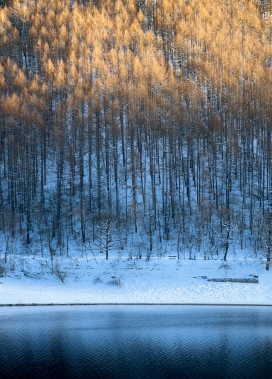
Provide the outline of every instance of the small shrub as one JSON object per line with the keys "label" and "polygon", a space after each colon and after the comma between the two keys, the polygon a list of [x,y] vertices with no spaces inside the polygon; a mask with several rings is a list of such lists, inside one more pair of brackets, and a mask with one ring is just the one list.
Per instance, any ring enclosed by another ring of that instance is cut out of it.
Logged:
{"label": "small shrub", "polygon": [[223,261],[220,265],[219,268],[219,269],[223,268],[225,270],[231,269],[231,266],[227,263]]}
{"label": "small shrub", "polygon": [[0,261],[0,277],[3,277],[5,274],[5,268],[1,263]]}
{"label": "small shrub", "polygon": [[121,286],[122,284],[121,279],[120,278],[116,278],[113,280],[113,284],[118,285],[116,286]]}
{"label": "small shrub", "polygon": [[101,276],[97,276],[94,280],[94,284],[101,283],[102,283],[102,281],[100,277]]}
{"label": "small shrub", "polygon": [[65,283],[65,280],[67,276],[67,273],[65,271],[61,271],[59,264],[58,262],[55,267],[55,268],[54,272],[58,279],[60,279],[62,283]]}
{"label": "small shrub", "polygon": [[10,259],[10,271],[14,272],[16,267],[16,264],[15,259]]}
{"label": "small shrub", "polygon": [[220,264],[219,269],[222,269],[223,268],[225,272],[225,276],[228,276],[228,270],[232,268],[230,267],[232,266],[228,265],[228,263],[224,261]]}
{"label": "small shrub", "polygon": [[128,261],[132,260],[132,252],[130,251],[128,255],[128,259],[127,257]]}
{"label": "small shrub", "polygon": [[112,277],[112,280],[108,283],[110,284],[118,286],[122,286],[122,284],[121,277]]}

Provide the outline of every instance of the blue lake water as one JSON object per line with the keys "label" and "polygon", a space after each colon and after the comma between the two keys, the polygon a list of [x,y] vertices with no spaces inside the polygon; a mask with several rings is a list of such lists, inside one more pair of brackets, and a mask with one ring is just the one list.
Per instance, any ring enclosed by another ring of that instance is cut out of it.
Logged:
{"label": "blue lake water", "polygon": [[165,378],[251,378],[258,379],[272,378],[272,308],[268,307],[152,306],[63,306],[59,307],[0,307],[0,378],[48,378],[111,378],[133,378],[137,379],[152,378],[156,379]]}

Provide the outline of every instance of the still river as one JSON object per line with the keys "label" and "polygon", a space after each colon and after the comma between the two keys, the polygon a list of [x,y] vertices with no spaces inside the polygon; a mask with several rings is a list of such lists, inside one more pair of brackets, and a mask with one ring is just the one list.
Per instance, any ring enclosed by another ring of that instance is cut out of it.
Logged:
{"label": "still river", "polygon": [[120,378],[146,379],[175,378],[248,378],[261,379],[272,378],[272,307],[180,306],[57,306],[53,307],[0,307],[0,378],[29,378],[74,378],[111,379]]}

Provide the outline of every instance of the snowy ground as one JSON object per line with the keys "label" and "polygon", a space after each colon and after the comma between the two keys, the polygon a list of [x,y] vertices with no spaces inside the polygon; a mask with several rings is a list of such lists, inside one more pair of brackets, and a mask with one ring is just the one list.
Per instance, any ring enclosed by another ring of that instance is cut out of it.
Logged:
{"label": "snowy ground", "polygon": [[[54,263],[55,274],[51,273],[52,266],[49,260],[26,256],[14,258],[10,263],[12,271],[8,270],[0,279],[0,304],[51,304],[84,303],[89,304],[104,303],[192,304],[263,304],[272,305],[272,272],[265,271],[265,265],[258,260],[245,258],[227,260],[228,267],[223,267],[223,260],[179,260],[167,257],[153,257],[148,261],[144,259],[112,258],[106,261],[104,256],[93,258],[58,258]],[[258,275],[259,283],[218,283],[206,281],[207,279],[218,278],[253,278],[253,275]]]}

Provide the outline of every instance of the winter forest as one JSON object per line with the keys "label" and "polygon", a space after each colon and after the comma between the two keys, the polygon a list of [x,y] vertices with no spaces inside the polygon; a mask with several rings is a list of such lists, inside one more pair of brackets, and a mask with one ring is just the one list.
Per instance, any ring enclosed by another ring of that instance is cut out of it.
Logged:
{"label": "winter forest", "polygon": [[112,251],[132,249],[139,257],[164,252],[166,244],[170,244],[177,254],[190,259],[220,257],[226,260],[231,249],[250,249],[253,255],[260,252],[266,256],[268,270],[272,242],[272,0],[28,0],[0,0],[0,228],[6,256],[11,253],[13,244],[20,244],[26,249],[38,249],[39,254],[70,254],[71,244],[99,250],[109,259]]}

